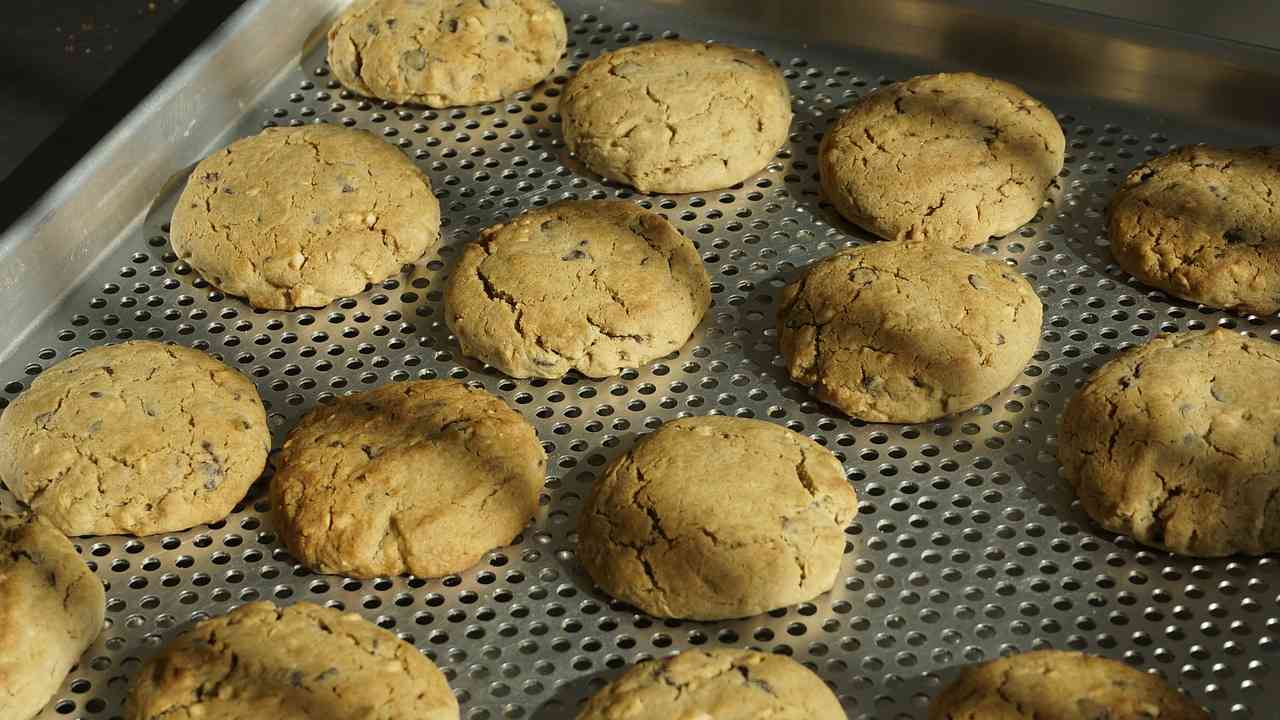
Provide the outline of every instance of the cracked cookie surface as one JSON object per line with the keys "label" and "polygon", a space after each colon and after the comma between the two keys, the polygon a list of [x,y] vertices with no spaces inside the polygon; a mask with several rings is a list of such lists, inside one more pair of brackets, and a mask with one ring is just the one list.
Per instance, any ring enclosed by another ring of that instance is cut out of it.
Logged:
{"label": "cracked cookie surface", "polygon": [[1133,537],[1136,541],[1186,555],[1212,557],[1238,553],[1261,554],[1280,549],[1280,385],[1280,345],[1221,329],[1208,332],[1185,332],[1158,337],[1111,360],[1096,371],[1063,409],[1057,452],[1065,478],[1071,483],[1085,510],[1104,528]]}
{"label": "cracked cookie surface", "polygon": [[825,196],[846,219],[879,236],[890,240],[908,238],[966,249],[1013,231],[1035,216],[1064,163],[1065,137],[1054,116],[1044,105],[1010,83],[969,73],[923,75],[879,89],[856,102],[825,134],[819,153],[820,177]]}
{"label": "cracked cookie surface", "polygon": [[414,647],[353,613],[345,613],[304,602],[281,609],[265,601],[244,605],[220,617],[202,621],[175,639],[143,665],[128,694],[126,717],[130,720],[255,720],[263,718],[286,720],[458,720],[458,705],[440,670]]}
{"label": "cracked cookie surface", "polygon": [[1180,694],[1158,677],[1117,661],[1076,652],[1044,650],[1018,654],[965,668],[930,704],[928,720],[1209,720],[1208,714],[1194,702]]}
{"label": "cracked cookie surface", "polygon": [[105,593],[102,585],[63,534],[45,520],[30,514],[19,515],[0,513],[0,716],[12,720],[28,720],[36,716],[61,686],[70,671],[101,631],[105,613]]}
{"label": "cracked cookie surface", "polygon": [[1011,267],[951,248],[914,242],[879,242],[842,251],[816,263],[783,291],[778,312],[779,341],[792,380],[810,387],[816,397],[852,417],[873,422],[923,422],[968,409],[1000,392],[1018,377],[1038,345],[1043,308],[1031,285]]}
{"label": "cracked cookie surface", "polygon": [[509,543],[533,518],[545,477],[546,457],[531,426],[500,399],[455,381],[429,380],[399,383],[338,399],[335,403],[318,407],[301,420],[283,444],[271,483],[271,497],[283,542],[309,568],[326,573],[370,577],[408,573],[428,579],[469,568],[494,548]]}
{"label": "cracked cookie surface", "polygon": [[810,599],[833,587],[843,558],[845,526],[856,512],[856,498],[840,464],[831,452],[809,439],[772,423],[748,419],[712,416],[669,421],[607,467],[586,500],[579,521],[578,556],[594,581],[605,591],[653,616],[698,620],[741,618]]}
{"label": "cracked cookie surface", "polygon": [[763,168],[787,140],[792,115],[789,90],[780,72],[762,55],[728,45],[666,40],[625,47],[587,62],[566,87],[560,105],[566,146],[593,171],[647,193],[687,193],[727,187],[745,180]]}
{"label": "cracked cookie surface", "polygon": [[223,148],[198,163],[177,203],[172,220],[171,242],[176,254],[222,292],[244,298],[255,308],[270,309],[324,306],[335,298],[359,294],[370,283],[380,282],[432,249],[439,237],[440,209],[427,177],[399,150],[366,131],[326,125],[269,129]]}
{"label": "cracked cookie surface", "polygon": [[672,657],[641,662],[594,695],[577,715],[577,720],[670,720],[674,718],[714,718],[718,720],[844,720],[845,714],[837,698],[821,678],[792,658],[750,650],[719,649],[710,651],[689,650]]}
{"label": "cracked cookie surface", "polygon": [[62,361],[40,374],[0,417],[0,478],[17,497],[67,535],[148,534],[180,530],[225,518],[264,470],[271,444],[265,409],[252,382],[240,373],[196,350],[148,341],[135,341],[92,349]]}
{"label": "cracked cookie surface", "polygon": [[445,291],[446,318],[464,354],[481,360],[512,377],[557,378],[574,369],[589,377],[607,377],[675,351],[686,343],[711,303],[710,282],[694,245],[662,217],[626,201],[567,201],[524,214],[509,223],[485,229],[477,242],[466,247]]}
{"label": "cracked cookie surface", "polygon": [[356,3],[339,18],[329,30],[328,62],[335,76],[345,87],[370,97],[437,108],[471,105],[498,100],[535,85],[553,72],[567,45],[567,31],[563,14],[551,0],[366,0]]}
{"label": "cracked cookie surface", "polygon": [[1133,169],[1108,205],[1108,231],[1112,252],[1121,267],[1142,282],[1190,301],[1213,307],[1270,315],[1280,311],[1280,194],[1280,148],[1225,149],[1187,145]]}

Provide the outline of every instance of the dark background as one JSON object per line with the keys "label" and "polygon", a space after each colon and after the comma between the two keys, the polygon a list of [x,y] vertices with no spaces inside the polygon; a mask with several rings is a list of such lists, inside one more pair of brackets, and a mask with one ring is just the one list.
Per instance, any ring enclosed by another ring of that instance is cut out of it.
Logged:
{"label": "dark background", "polygon": [[[244,1],[240,0],[0,0],[6,13],[0,24],[0,84],[7,102],[0,104],[0,205],[0,229],[11,223],[64,173]],[[1275,0],[1228,0],[1222,3],[1193,0],[1047,0],[1056,4],[1264,46],[1280,47],[1280,3]]]}

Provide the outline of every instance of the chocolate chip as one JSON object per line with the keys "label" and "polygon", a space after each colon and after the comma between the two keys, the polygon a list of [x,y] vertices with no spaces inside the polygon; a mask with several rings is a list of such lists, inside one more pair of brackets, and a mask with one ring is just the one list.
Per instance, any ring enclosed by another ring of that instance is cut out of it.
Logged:
{"label": "chocolate chip", "polygon": [[1224,240],[1229,244],[1237,244],[1247,242],[1247,239],[1242,229],[1238,228],[1233,228],[1224,232],[1223,235]]}
{"label": "chocolate chip", "polygon": [[96,391],[90,391],[88,394],[90,398],[99,399],[103,397],[103,393]]}
{"label": "chocolate chip", "polygon": [[369,34],[376,36],[379,34],[380,30],[377,24],[373,22],[368,22],[366,28]]}
{"label": "chocolate chip", "polygon": [[235,195],[235,191],[230,187],[224,187],[222,191],[225,194],[230,196]]}
{"label": "chocolate chip", "polygon": [[449,20],[448,25],[449,32],[454,33],[458,32],[459,28],[459,22],[456,18]]}
{"label": "chocolate chip", "polygon": [[501,44],[510,44],[511,40],[508,36],[500,34],[496,36],[497,42]]}
{"label": "chocolate chip", "polygon": [[562,255],[561,260],[564,261],[572,261],[586,259],[590,259],[590,255],[584,251],[579,249],[572,249],[569,253]]}
{"label": "chocolate chip", "polygon": [[345,194],[354,192],[354,188],[349,184],[344,183],[341,187],[341,192]]}
{"label": "chocolate chip", "polygon": [[218,181],[220,178],[220,174],[216,172],[206,172],[202,177],[203,182],[212,183]]}
{"label": "chocolate chip", "polygon": [[301,671],[296,670],[289,672],[288,681],[291,686],[297,688],[301,688],[303,684],[303,675]]}
{"label": "chocolate chip", "polygon": [[388,29],[394,29],[397,23],[397,19],[393,18],[388,18],[385,22]]}
{"label": "chocolate chip", "polygon": [[426,65],[426,55],[424,50],[420,49],[416,49],[405,52],[402,57],[403,64],[411,69],[420,71],[424,69]]}

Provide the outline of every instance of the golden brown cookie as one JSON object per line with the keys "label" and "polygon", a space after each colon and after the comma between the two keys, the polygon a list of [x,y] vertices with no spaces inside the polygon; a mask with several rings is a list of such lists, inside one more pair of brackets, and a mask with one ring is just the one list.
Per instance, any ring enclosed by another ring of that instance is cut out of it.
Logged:
{"label": "golden brown cookie", "polygon": [[362,0],[353,4],[329,29],[328,63],[336,78],[346,87],[369,97],[438,108],[494,101],[531,87],[551,74],[565,49],[568,36],[563,14],[551,0]]}
{"label": "golden brown cookie", "polygon": [[1130,536],[1142,543],[1193,556],[1223,556],[1236,553],[1261,554],[1280,549],[1280,348],[1272,341],[1250,338],[1225,330],[1186,332],[1158,337],[1115,358],[1096,371],[1064,408],[1058,440],[1058,458],[1084,509],[1104,528]]}
{"label": "golden brown cookie", "polygon": [[874,243],[842,251],[817,263],[783,291],[778,313],[779,341],[792,380],[811,387],[814,395],[852,417],[875,422],[924,422],[971,408],[998,393],[1017,378],[1035,351],[1041,330],[1042,306],[1030,283],[1007,265],[947,247],[914,242]]}
{"label": "golden brown cookie", "polygon": [[67,675],[102,630],[105,611],[104,588],[63,534],[37,515],[0,514],[0,716],[9,720],[28,720],[34,717],[56,693]]}
{"label": "golden brown cookie", "polygon": [[283,541],[305,566],[321,572],[366,577],[409,573],[421,577],[436,577],[468,568],[493,548],[509,543],[533,518],[545,476],[545,455],[531,426],[500,399],[455,381],[432,380],[399,383],[352,395],[318,407],[301,420],[284,443],[271,484],[271,496]]}
{"label": "golden brown cookie", "polygon": [[1280,148],[1225,149],[1188,145],[1134,168],[1112,198],[1108,208],[1108,233],[1112,251],[1119,265],[1140,281],[1184,299],[1214,307],[1270,315],[1280,311],[1280,194]]}
{"label": "golden brown cookie", "polygon": [[789,90],[779,70],[763,55],[728,45],[666,40],[624,47],[587,62],[566,87],[560,105],[566,146],[593,171],[648,193],[686,193],[726,187],[745,180],[763,168],[787,140],[792,115]]}
{"label": "golden brown cookie", "polygon": [[239,607],[228,614],[198,623],[145,663],[129,691],[126,717],[130,720],[344,720],[458,720],[458,705],[438,667],[411,645],[353,613],[344,613],[303,602],[282,609],[264,601]]}
{"label": "golden brown cookie", "polygon": [[1143,672],[1121,662],[1075,652],[1045,650],[1024,653],[968,667],[934,699],[929,708],[928,720],[1208,720],[1208,714],[1194,702],[1178,693],[1157,676]]}
{"label": "golden brown cookie", "polygon": [[58,363],[41,374],[0,417],[0,478],[17,497],[67,535],[122,534],[146,535],[179,530],[225,518],[264,470],[271,443],[265,410],[254,385],[244,376],[200,351],[148,341],[136,341],[92,349]]}
{"label": "golden brown cookie", "polygon": [[567,201],[524,214],[512,222],[485,229],[478,242],[467,245],[445,291],[446,318],[465,355],[476,357],[510,376],[556,378],[574,369],[589,377],[605,377],[671,353],[685,344],[710,305],[710,282],[694,245],[662,217],[625,201]]}
{"label": "golden brown cookie", "polygon": [[1046,198],[1049,187],[1063,167],[1065,138],[1053,114],[1041,103],[1010,83],[969,73],[923,75],[882,88],[858,100],[825,134],[819,154],[821,180],[825,195],[843,217],[885,239],[912,238],[936,244],[970,248],[1006,234],[1032,219]]}
{"label": "golden brown cookie", "polygon": [[705,718],[720,720],[845,720],[845,714],[833,692],[817,675],[792,658],[749,650],[720,649],[711,651],[689,650],[668,658],[641,662],[593,696],[577,715],[577,720],[661,720]]}
{"label": "golden brown cookie", "polygon": [[172,221],[171,241],[175,252],[212,284],[228,294],[243,297],[254,307],[268,309],[322,306],[339,297],[353,295],[399,271],[404,264],[412,263],[434,246],[439,236],[440,210],[428,179],[401,151],[368,132],[323,124],[292,128],[268,128],[257,135],[236,141],[198,163],[176,205]]}
{"label": "golden brown cookie", "polygon": [[593,487],[579,518],[578,556],[597,585],[610,594],[654,616],[699,620],[712,620],[745,617],[807,600],[830,589],[837,580],[845,544],[844,529],[856,511],[856,498],[838,460],[829,451],[806,437],[765,421],[711,416],[682,419],[667,423],[608,466]]}

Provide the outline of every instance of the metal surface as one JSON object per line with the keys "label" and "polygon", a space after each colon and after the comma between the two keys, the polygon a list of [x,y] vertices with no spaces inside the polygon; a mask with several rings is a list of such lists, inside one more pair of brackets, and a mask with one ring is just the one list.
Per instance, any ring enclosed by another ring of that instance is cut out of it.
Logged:
{"label": "metal surface", "polygon": [[[1056,475],[1054,428],[1064,400],[1095,366],[1158,332],[1219,325],[1280,339],[1277,319],[1230,315],[1174,301],[1132,282],[1110,260],[1100,220],[1108,193],[1132,165],[1175,144],[1202,141],[1235,144],[1277,141],[1267,130],[1251,130],[1253,100],[1216,106],[1214,125],[1106,100],[1049,76],[1080,71],[1040,66],[1036,55],[1006,58],[1003,74],[1025,82],[1057,111],[1069,139],[1067,166],[1044,211],[1023,229],[981,250],[1018,265],[1047,305],[1041,346],[1019,382],[975,411],[919,426],[870,425],[841,418],[786,380],[776,348],[773,315],[778,291],[807,262],[865,238],[820,203],[815,158],[818,138],[842,105],[895,77],[966,63],[963,52],[935,64],[933,37],[908,33],[946,17],[948,6],[905,2],[923,13],[906,26],[881,17],[885,36],[917,39],[894,58],[849,44],[812,45],[786,25],[766,36],[726,31],[730,24],[769,20],[764,10],[715,21],[715,2],[561,3],[571,20],[571,47],[554,80],[493,106],[432,111],[363,100],[339,89],[323,68],[323,46],[295,54],[338,2],[253,2],[60,187],[37,215],[1,241],[7,358],[0,364],[0,405],[8,404],[38,372],[83,347],[144,336],[204,348],[254,378],[268,403],[277,442],[303,412],[337,394],[415,377],[453,377],[478,384],[508,400],[536,426],[551,458],[542,512],[520,541],[454,578],[358,580],[310,574],[281,550],[260,485],[226,522],[163,536],[86,538],[79,543],[108,587],[108,626],[43,717],[120,718],[125,688],[143,659],[190,622],[258,598],[337,604],[391,629],[438,661],[462,703],[464,718],[565,718],[582,698],[630,662],[692,647],[751,646],[792,654],[834,685],[851,718],[924,718],[928,699],[958,666],[1015,650],[1049,646],[1101,652],[1162,674],[1223,718],[1274,717],[1280,569],[1271,557],[1198,562],[1152,551],[1093,528]],[[837,589],[811,602],[740,622],[657,622],[593,591],[573,557],[575,514],[601,466],[667,418],[714,411],[767,419],[811,436],[840,454],[861,501]],[[428,172],[446,210],[442,246],[394,279],[318,311],[260,312],[214,292],[171,253],[164,226],[181,183],[163,183],[213,147],[263,126],[318,120],[371,129],[403,148]],[[666,214],[698,245],[714,283],[714,306],[698,333],[680,353],[610,380],[511,381],[459,357],[442,319],[441,287],[459,247],[489,223],[565,197],[630,197]],[[766,170],[740,188],[683,196],[640,197],[584,173],[563,151],[556,112],[558,89],[587,56],[670,31],[760,47],[783,66],[796,98],[792,141]],[[1195,83],[1183,98],[1152,80],[1121,99],[1194,110]],[[1202,55],[1203,75],[1268,78],[1270,70]],[[1085,32],[1027,25],[1019,46],[1033,47],[1034,33]],[[1276,97],[1278,84],[1256,87],[1255,97]],[[849,4],[814,0],[814,13]]]}

